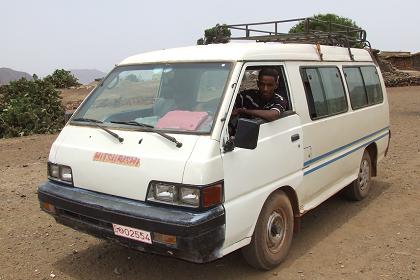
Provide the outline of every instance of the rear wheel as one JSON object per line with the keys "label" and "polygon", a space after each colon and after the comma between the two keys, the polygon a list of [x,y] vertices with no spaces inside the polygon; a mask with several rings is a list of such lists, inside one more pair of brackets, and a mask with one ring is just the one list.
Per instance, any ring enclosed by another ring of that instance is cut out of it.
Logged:
{"label": "rear wheel", "polygon": [[254,267],[260,269],[268,270],[273,268],[279,264],[285,259],[290,247],[293,235],[293,211],[290,201],[285,193],[281,191],[275,191],[267,200],[264,205],[257,222],[252,239],[250,244],[242,249],[243,255],[248,263]]}
{"label": "rear wheel", "polygon": [[370,190],[371,185],[371,181],[372,167],[371,158],[369,152],[365,150],[362,158],[357,179],[353,181],[350,185],[346,187],[345,194],[349,199],[359,201],[365,198],[368,194]]}

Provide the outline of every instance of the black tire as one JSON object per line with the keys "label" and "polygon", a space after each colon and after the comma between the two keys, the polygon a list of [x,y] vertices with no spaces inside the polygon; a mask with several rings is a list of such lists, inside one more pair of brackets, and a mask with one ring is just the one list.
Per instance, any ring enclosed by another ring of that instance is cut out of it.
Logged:
{"label": "black tire", "polygon": [[242,253],[247,262],[253,267],[264,270],[269,270],[275,267],[283,261],[286,257],[292,242],[293,234],[294,219],[292,207],[289,199],[285,193],[281,191],[276,191],[267,199],[260,213],[252,238],[251,243],[242,249]]}
{"label": "black tire", "polygon": [[363,199],[368,196],[371,187],[371,183],[372,165],[371,158],[369,152],[365,150],[360,164],[359,171],[357,179],[353,181],[350,185],[347,186],[344,193],[348,199],[356,201],[364,200]]}

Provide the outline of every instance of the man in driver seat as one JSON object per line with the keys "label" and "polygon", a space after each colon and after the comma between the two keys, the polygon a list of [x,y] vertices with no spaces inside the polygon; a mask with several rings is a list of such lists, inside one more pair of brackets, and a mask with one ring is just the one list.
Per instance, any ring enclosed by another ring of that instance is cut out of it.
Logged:
{"label": "man in driver seat", "polygon": [[279,84],[279,74],[274,68],[264,68],[259,71],[257,84],[258,86],[258,90],[255,89],[245,90],[239,93],[236,99],[234,109],[231,116],[242,116],[254,118],[260,118],[266,121],[272,121],[278,119],[282,113],[288,108],[288,102],[281,95],[275,92]]}

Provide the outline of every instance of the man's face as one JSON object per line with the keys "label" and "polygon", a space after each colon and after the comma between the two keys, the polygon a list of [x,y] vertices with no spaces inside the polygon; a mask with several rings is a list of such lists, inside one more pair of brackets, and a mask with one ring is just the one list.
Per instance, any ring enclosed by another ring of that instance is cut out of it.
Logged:
{"label": "man's face", "polygon": [[275,78],[271,76],[261,76],[258,82],[258,85],[259,91],[261,95],[264,100],[269,100],[273,98],[274,92],[277,87],[277,82]]}

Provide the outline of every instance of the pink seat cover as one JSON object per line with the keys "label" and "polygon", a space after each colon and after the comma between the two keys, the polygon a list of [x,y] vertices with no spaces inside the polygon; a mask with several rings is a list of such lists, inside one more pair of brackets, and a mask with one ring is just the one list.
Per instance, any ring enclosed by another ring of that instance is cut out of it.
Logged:
{"label": "pink seat cover", "polygon": [[206,119],[209,113],[205,112],[179,111],[171,111],[167,113],[161,118],[160,118],[155,127],[158,128],[163,128],[176,129],[192,131],[196,130]]}

